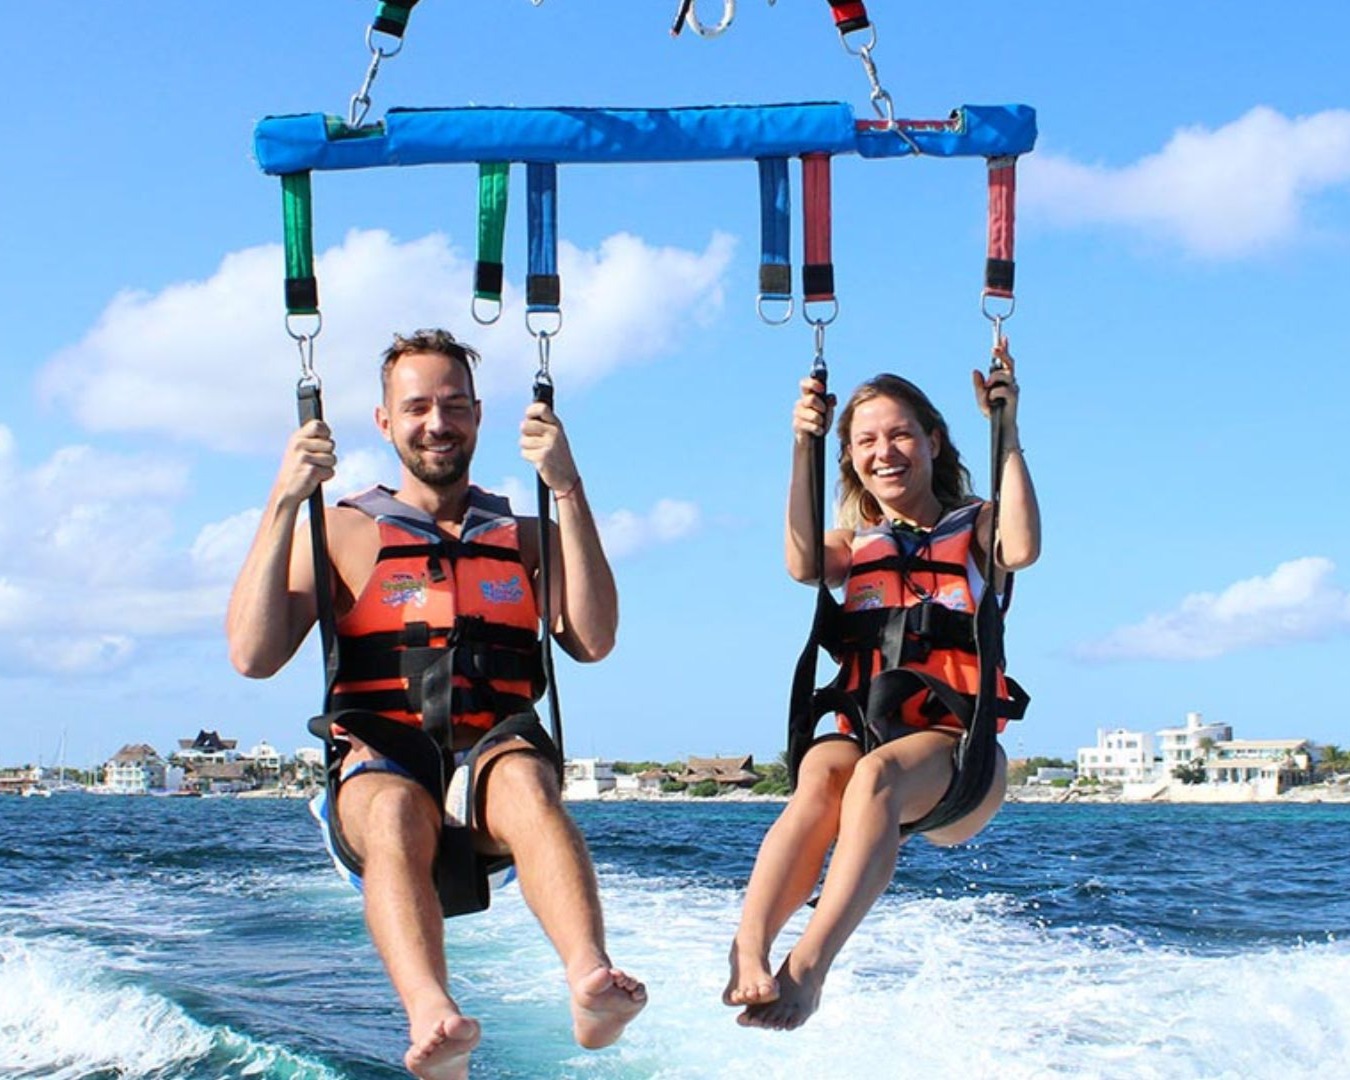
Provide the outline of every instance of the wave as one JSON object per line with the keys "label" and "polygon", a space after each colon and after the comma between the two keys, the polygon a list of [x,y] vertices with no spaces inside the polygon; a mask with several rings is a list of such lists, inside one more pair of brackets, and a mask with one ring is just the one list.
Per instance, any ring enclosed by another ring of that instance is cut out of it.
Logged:
{"label": "wave", "polygon": [[340,1076],[324,1065],[223,1027],[201,1024],[170,1000],[109,970],[107,956],[80,941],[51,937],[35,941],[8,934],[0,937],[0,1075],[8,1080],[40,1077],[46,1080],[116,1077],[120,1080],[160,1080],[171,1077],[187,1080],[227,1077],[265,1077],[271,1080],[340,1080]]}
{"label": "wave", "polygon": [[[648,981],[652,1004],[613,1053],[602,1059],[568,1056],[563,1025],[567,1005],[560,978],[528,993],[511,981],[524,969],[557,968],[545,946],[521,947],[538,938],[519,899],[503,899],[490,929],[475,934],[472,948],[469,1001],[484,1024],[486,1046],[522,1027],[546,1038],[559,1054],[553,1075],[668,1080],[766,1080],[816,1076],[829,1080],[869,1075],[939,1075],[1026,1080],[1060,1077],[1142,1080],[1350,1075],[1350,947],[1336,941],[1209,956],[1148,940],[1128,927],[1056,927],[1015,896],[993,893],[946,898],[886,895],[847,945],[831,973],[819,1013],[797,1033],[762,1032],[740,1028],[720,999],[741,897],[722,888],[674,888],[672,882],[608,875],[602,880],[611,952],[616,962]],[[504,1052],[493,1075],[529,1075],[527,1058]],[[799,934],[806,916],[800,913],[784,931],[776,960]]]}

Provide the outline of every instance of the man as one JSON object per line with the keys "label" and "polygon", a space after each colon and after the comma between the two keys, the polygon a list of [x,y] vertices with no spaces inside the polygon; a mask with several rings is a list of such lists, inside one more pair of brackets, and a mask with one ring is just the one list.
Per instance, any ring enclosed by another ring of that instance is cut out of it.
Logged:
{"label": "man", "polygon": [[[400,457],[399,491],[376,491],[325,512],[339,641],[357,640],[372,618],[416,622],[429,607],[465,613],[471,604],[503,603],[537,635],[540,581],[537,519],[512,517],[504,502],[471,486],[468,475],[482,414],[472,380],[477,354],[440,329],[394,338],[382,366],[383,402],[375,411],[376,425]],[[414,1075],[430,1080],[464,1077],[481,1032],[448,995],[441,909],[433,875],[444,810],[403,764],[381,755],[354,733],[334,730],[343,754],[333,822],[361,869],[367,927],[407,1014],[411,1039],[404,1063]],[[477,851],[513,857],[523,896],[561,956],[570,990],[575,1038],[585,1048],[611,1045],[646,1003],[645,986],[613,966],[607,954],[595,877],[584,842],[562,805],[555,764],[516,737],[479,753],[474,774],[473,840]],[[231,596],[226,623],[232,662],[245,676],[267,678],[288,662],[316,620],[315,571],[308,535],[296,536],[300,509],[317,485],[334,476],[335,444],[323,421],[310,421],[291,437],[256,536]],[[520,447],[555,496],[558,512],[552,573],[554,638],[578,662],[595,662],[611,652],[617,625],[617,592],[564,430],[549,406],[532,403],[521,425]],[[395,519],[420,521],[434,538],[517,562],[516,574],[472,581],[476,560],[426,559],[389,576],[389,510]],[[472,747],[503,710],[470,713],[471,694],[457,674],[456,705],[447,737],[457,753]],[[388,703],[378,712],[421,729],[420,698]],[[337,689],[362,682],[339,668]],[[484,700],[497,700],[495,684]]]}

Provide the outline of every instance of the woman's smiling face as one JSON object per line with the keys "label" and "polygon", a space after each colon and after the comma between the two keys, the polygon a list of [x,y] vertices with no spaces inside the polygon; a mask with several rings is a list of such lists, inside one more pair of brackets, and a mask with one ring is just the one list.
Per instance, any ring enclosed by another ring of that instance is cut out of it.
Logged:
{"label": "woman's smiling face", "polygon": [[849,435],[849,452],[852,466],[864,487],[877,501],[888,518],[901,517],[916,521],[931,515],[934,498],[932,490],[932,465],[939,448],[937,435],[925,433],[916,413],[908,403],[882,394],[860,403],[853,412]]}

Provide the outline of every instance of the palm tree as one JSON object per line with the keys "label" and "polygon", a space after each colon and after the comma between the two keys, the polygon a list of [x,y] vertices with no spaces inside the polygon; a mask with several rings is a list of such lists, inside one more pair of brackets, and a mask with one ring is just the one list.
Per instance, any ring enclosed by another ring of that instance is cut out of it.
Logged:
{"label": "palm tree", "polygon": [[1319,748],[1318,762],[1316,766],[1316,772],[1328,773],[1333,776],[1343,768],[1350,766],[1350,751],[1342,750],[1337,744],[1325,744]]}

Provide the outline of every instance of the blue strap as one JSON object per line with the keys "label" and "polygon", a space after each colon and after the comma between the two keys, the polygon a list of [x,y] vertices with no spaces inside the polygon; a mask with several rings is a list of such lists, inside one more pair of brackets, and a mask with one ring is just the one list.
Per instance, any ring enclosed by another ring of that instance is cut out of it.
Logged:
{"label": "blue strap", "polygon": [[560,303],[560,281],[557,270],[557,166],[550,162],[531,162],[527,167],[528,265],[526,303],[528,312],[558,312]]}
{"label": "blue strap", "polygon": [[791,238],[791,198],[787,159],[780,157],[759,159],[759,174],[761,219],[761,256],[759,286],[761,300],[789,301],[792,291],[790,246]]}

